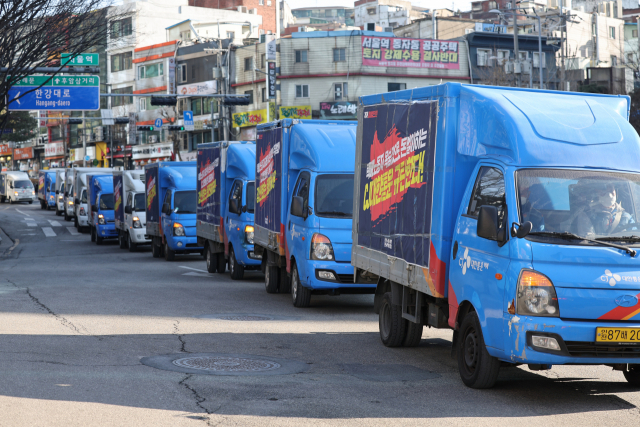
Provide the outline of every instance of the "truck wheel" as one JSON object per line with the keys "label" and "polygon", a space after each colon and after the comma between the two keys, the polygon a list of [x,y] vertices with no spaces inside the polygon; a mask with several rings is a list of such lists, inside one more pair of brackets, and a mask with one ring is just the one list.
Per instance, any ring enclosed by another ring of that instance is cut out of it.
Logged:
{"label": "truck wheel", "polygon": [[126,249],[127,245],[127,240],[125,240],[125,237],[123,232],[121,231],[119,231],[118,238],[119,248],[122,249]]}
{"label": "truck wheel", "polygon": [[420,343],[423,330],[423,326],[424,325],[408,321],[407,320],[406,333],[403,341],[402,346],[407,347],[417,347]]}
{"label": "truck wheel", "polygon": [[217,269],[217,260],[218,254],[216,254],[212,253],[211,246],[207,244],[205,251],[206,251],[206,261],[207,271],[210,273],[215,273]]}
{"label": "truck wheel", "polygon": [[45,205],[44,202],[40,201],[40,209],[43,210],[45,209]]}
{"label": "truck wheel", "polygon": [[300,282],[297,267],[298,266],[294,264],[292,271],[291,278],[291,287],[292,301],[294,306],[300,308],[305,308],[310,305],[311,293],[311,289],[302,286]]}
{"label": "truck wheel", "polygon": [[62,212],[57,209],[57,206],[56,209],[56,213],[55,211],[56,216],[61,216],[62,214]]}
{"label": "truck wheel", "polygon": [[76,217],[74,217],[74,224],[75,228],[79,231],[80,227],[79,228],[78,218]]}
{"label": "truck wheel", "polygon": [[137,249],[137,244],[132,241],[131,236],[128,232],[127,234],[127,238],[128,240],[127,245],[130,253],[131,252],[135,252]]}
{"label": "truck wheel", "polygon": [[379,316],[379,328],[381,340],[384,345],[388,347],[397,347],[401,346],[405,338],[406,332],[407,320],[401,317],[401,307],[396,305],[392,305],[391,293],[388,292],[383,295]]}
{"label": "truck wheel", "polygon": [[622,372],[629,384],[635,387],[640,387],[640,365],[634,364],[636,365],[628,365],[628,369]]}
{"label": "truck wheel", "polygon": [[154,238],[153,238],[151,246],[152,248],[152,256],[155,258],[159,258],[161,254],[161,250],[160,246],[156,243],[156,239]]}
{"label": "truck wheel", "polygon": [[498,376],[500,365],[500,361],[496,358],[492,357],[487,351],[483,338],[479,320],[476,312],[472,311],[466,315],[462,322],[458,336],[457,351],[458,367],[461,378],[464,384],[471,388],[480,389],[491,388],[495,383]]}
{"label": "truck wheel", "polygon": [[279,268],[276,266],[271,266],[267,265],[265,273],[265,286],[266,292],[271,294],[276,293],[278,289],[279,277]]}
{"label": "truck wheel", "polygon": [[227,262],[225,258],[224,253],[219,253],[217,257],[217,273],[220,274],[224,274],[226,270],[226,264]]}
{"label": "truck wheel", "polygon": [[168,245],[168,243],[165,243],[164,246],[164,257],[166,261],[173,261],[175,258],[175,251],[171,250]]}
{"label": "truck wheel", "polygon": [[91,242],[96,242],[96,233],[94,228],[92,227],[90,228],[91,238]]}
{"label": "truck wheel", "polygon": [[231,279],[236,280],[242,280],[244,273],[244,266],[240,265],[237,261],[233,248],[231,246],[229,256],[229,270]]}
{"label": "truck wheel", "polygon": [[96,232],[96,244],[98,245],[102,245],[103,243],[104,238],[100,237],[101,236],[97,235],[97,230]]}
{"label": "truck wheel", "polygon": [[287,294],[291,293],[291,279],[289,275],[287,274],[286,267],[284,267],[280,269],[280,274],[279,293]]}
{"label": "truck wheel", "polygon": [[30,206],[33,202],[34,201],[29,201],[28,203]]}
{"label": "truck wheel", "polygon": [[64,214],[64,220],[66,221],[70,221],[71,219],[67,213],[66,209],[65,207]]}

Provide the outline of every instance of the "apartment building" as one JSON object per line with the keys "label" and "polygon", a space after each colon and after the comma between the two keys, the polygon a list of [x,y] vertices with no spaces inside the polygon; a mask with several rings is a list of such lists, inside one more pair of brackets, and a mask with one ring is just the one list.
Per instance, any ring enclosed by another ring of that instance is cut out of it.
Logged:
{"label": "apartment building", "polygon": [[204,8],[236,11],[246,13],[253,13],[262,17],[262,22],[259,27],[259,34],[278,34],[280,22],[278,18],[279,12],[278,0],[188,0],[189,6]]}
{"label": "apartment building", "polygon": [[368,30],[374,30],[378,27],[385,31],[392,31],[388,29],[409,24],[415,20],[424,17],[424,8],[413,7],[410,1],[396,0],[357,0],[354,4],[355,26]]}

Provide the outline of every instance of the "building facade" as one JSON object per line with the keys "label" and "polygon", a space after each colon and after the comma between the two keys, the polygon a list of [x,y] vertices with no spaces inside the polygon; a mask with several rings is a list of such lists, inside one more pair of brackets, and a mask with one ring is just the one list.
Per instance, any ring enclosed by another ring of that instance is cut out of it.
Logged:
{"label": "building facade", "polygon": [[201,8],[217,9],[238,11],[245,13],[253,13],[262,16],[262,22],[259,27],[260,34],[275,34],[279,33],[279,24],[278,15],[279,13],[278,0],[188,0],[189,6],[193,6]]}
{"label": "building facade", "polygon": [[357,0],[354,4],[354,25],[365,30],[375,30],[378,26],[384,31],[392,31],[390,29],[409,24],[415,20],[424,17],[423,9],[412,7],[411,1],[395,0]]}

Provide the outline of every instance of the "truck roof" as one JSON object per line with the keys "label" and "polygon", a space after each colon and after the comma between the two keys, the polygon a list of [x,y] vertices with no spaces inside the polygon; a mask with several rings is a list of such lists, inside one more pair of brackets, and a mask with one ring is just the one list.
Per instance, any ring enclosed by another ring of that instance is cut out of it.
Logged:
{"label": "truck roof", "polygon": [[197,161],[189,161],[187,162],[159,162],[150,164],[145,166],[145,169],[157,167],[161,187],[171,187],[179,189],[196,189]]}
{"label": "truck roof", "polygon": [[125,191],[140,192],[144,193],[145,191],[144,180],[145,182],[145,174],[143,170],[129,170],[125,171],[113,171],[113,176],[122,175],[123,179],[123,187]]}
{"label": "truck roof", "polygon": [[11,177],[15,179],[25,179],[29,180],[30,179],[27,173],[26,172],[18,171],[6,171],[0,173],[7,176],[7,177]]}
{"label": "truck roof", "polygon": [[284,128],[290,128],[291,134],[289,152],[289,169],[307,169],[315,171],[332,172],[342,172],[353,173],[355,153],[357,121],[300,120],[284,119],[279,121],[257,126],[259,130],[280,126]]}
{"label": "truck roof", "polygon": [[254,142],[249,143],[232,144],[231,143],[227,152],[226,173],[226,177],[231,179],[242,178],[253,180],[255,179],[255,167],[256,146]]}
{"label": "truck roof", "polygon": [[[432,100],[441,99],[439,117],[453,113],[449,120],[457,121],[458,132],[456,146],[458,153],[469,156],[498,158],[507,164],[536,167],[585,167],[633,171],[640,171],[640,138],[628,121],[630,104],[630,98],[626,96],[497,87],[448,83],[429,87],[361,97],[360,102],[363,106],[386,102]],[[454,102],[442,103],[453,98]]]}
{"label": "truck roof", "polygon": [[102,174],[100,175],[92,175],[92,180],[93,184],[97,187],[100,192],[107,193],[113,193],[113,175],[106,175]]}

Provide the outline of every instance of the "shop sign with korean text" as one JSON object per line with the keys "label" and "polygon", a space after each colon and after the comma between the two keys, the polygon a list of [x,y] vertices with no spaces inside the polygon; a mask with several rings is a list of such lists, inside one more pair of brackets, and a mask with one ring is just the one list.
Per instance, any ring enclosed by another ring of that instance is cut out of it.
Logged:
{"label": "shop sign with korean text", "polygon": [[363,66],[423,68],[450,69],[459,70],[459,41],[413,39],[407,38],[361,36]]}
{"label": "shop sign with korean text", "polygon": [[305,106],[281,107],[279,109],[280,118],[283,119],[289,118],[292,119],[312,119],[312,109],[310,105]]}
{"label": "shop sign with korean text", "polygon": [[268,114],[268,109],[258,110],[250,111],[242,113],[233,113],[232,127],[237,128],[247,127],[251,126],[255,126],[259,124],[267,122]]}
{"label": "shop sign with korean text", "polygon": [[22,160],[29,159],[34,157],[33,152],[33,147],[28,147],[24,148],[18,148],[14,149],[14,159],[17,160]]}
{"label": "shop sign with korean text", "polygon": [[55,142],[53,143],[45,144],[45,157],[53,157],[62,156],[65,154],[64,147],[64,143],[62,142]]}
{"label": "shop sign with korean text", "polygon": [[355,119],[357,111],[357,104],[350,102],[320,102],[320,119]]}
{"label": "shop sign with korean text", "polygon": [[10,155],[12,151],[11,147],[7,144],[0,144],[0,156],[5,155]]}
{"label": "shop sign with korean text", "polygon": [[[178,86],[178,95],[190,95],[195,96],[199,95],[216,94],[217,92],[217,81],[207,81],[199,83]],[[205,102],[211,102],[208,98]]]}

